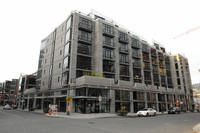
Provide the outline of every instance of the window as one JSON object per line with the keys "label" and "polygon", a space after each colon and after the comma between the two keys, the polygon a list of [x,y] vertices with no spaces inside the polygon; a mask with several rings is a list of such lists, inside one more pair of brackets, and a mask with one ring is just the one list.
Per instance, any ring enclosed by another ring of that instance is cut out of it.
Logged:
{"label": "window", "polygon": [[64,51],[64,56],[67,56],[70,52],[70,44],[72,43],[68,42],[65,46]]}
{"label": "window", "polygon": [[115,62],[111,61],[104,60],[103,63],[103,71],[106,72],[114,72],[114,63]]}
{"label": "window", "polygon": [[128,52],[128,45],[126,44],[120,43],[120,49],[119,47],[120,51]]}
{"label": "window", "polygon": [[47,59],[45,59],[45,64],[47,61]]}
{"label": "window", "polygon": [[114,45],[114,41],[113,38],[107,36],[103,36],[103,44],[108,45],[112,45],[110,46]]}
{"label": "window", "polygon": [[66,30],[67,30],[71,27],[72,21],[72,17],[69,17],[68,21],[67,19],[67,23]]}
{"label": "window", "polygon": [[103,56],[104,58],[108,58],[113,59],[114,53],[115,52],[111,49],[105,48],[103,48]]}
{"label": "window", "polygon": [[62,55],[62,50],[60,50],[60,55]]}
{"label": "window", "polygon": [[123,63],[128,63],[129,62],[128,55],[124,54],[120,54],[120,62]]}
{"label": "window", "polygon": [[45,75],[45,71],[44,69],[44,73]]}
{"label": "window", "polygon": [[80,30],[79,31],[79,39],[81,39],[87,41],[92,41],[92,34],[88,32]]}
{"label": "window", "polygon": [[84,69],[91,70],[91,58],[84,57],[78,56],[77,56],[77,68],[82,69]]}
{"label": "window", "polygon": [[132,56],[135,57],[140,57],[140,50],[134,49],[132,49]]}
{"label": "window", "polygon": [[59,63],[59,68],[61,68],[61,63]]}
{"label": "window", "polygon": [[139,41],[137,39],[133,38],[132,37],[132,41],[131,45],[134,47],[140,48]]}
{"label": "window", "polygon": [[82,28],[92,29],[92,21],[89,20],[84,18],[80,18],[80,21],[79,26],[84,27]]}
{"label": "window", "polygon": [[71,29],[69,29],[66,34],[65,37],[65,42],[68,42],[71,38]]}
{"label": "window", "polygon": [[91,46],[86,44],[78,43],[78,50],[77,48],[78,52],[77,50],[78,53],[87,55],[91,55]]}
{"label": "window", "polygon": [[60,82],[60,77],[58,77],[58,82]]}
{"label": "window", "polygon": [[63,68],[69,68],[69,56],[65,57],[67,58],[64,58],[63,64]]}
{"label": "window", "polygon": [[69,71],[67,71],[63,73],[62,76],[62,84],[64,85],[68,84],[69,80]]}
{"label": "window", "polygon": [[129,66],[121,65],[120,66],[120,75],[124,75],[129,76]]}
{"label": "window", "polygon": [[108,34],[113,35],[114,33],[113,27],[108,25],[104,24],[104,32]]}
{"label": "window", "polygon": [[119,32],[119,41],[128,42],[128,35],[122,32]]}

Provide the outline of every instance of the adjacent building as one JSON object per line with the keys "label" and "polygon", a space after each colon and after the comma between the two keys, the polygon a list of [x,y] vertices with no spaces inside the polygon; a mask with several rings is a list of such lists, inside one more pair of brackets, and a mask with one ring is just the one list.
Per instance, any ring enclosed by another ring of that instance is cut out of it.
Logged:
{"label": "adjacent building", "polygon": [[77,11],[73,11],[67,19],[45,38],[41,42],[36,84],[36,91],[32,93],[28,93],[25,97],[28,101],[31,96],[35,104],[32,106],[34,107],[38,104],[42,109],[47,108],[49,104],[57,104],[60,111],[66,111],[66,97],[71,95],[72,99],[70,103],[73,112],[88,113],[106,112],[113,113],[121,109],[125,109],[131,112],[135,112],[140,109],[146,107],[151,107],[159,111],[167,110],[172,106],[179,106],[185,110],[191,110],[193,105],[192,94],[191,81],[189,69],[188,59],[180,54],[174,55],[167,53],[164,46],[156,42],[150,44],[139,36],[124,28],[113,21],[103,16],[93,12],[87,15]]}
{"label": "adjacent building", "polygon": [[2,104],[5,105],[5,104],[16,105],[17,103],[18,86],[18,81],[20,80],[16,79],[11,79],[13,80],[7,80],[4,82],[3,83],[2,99]]}

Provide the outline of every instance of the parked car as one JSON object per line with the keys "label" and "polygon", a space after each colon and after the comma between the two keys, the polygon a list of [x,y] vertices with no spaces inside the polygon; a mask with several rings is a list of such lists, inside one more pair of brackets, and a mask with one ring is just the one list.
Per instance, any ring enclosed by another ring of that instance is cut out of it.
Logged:
{"label": "parked car", "polygon": [[7,110],[11,110],[11,106],[8,104],[6,104],[3,109]]}
{"label": "parked car", "polygon": [[180,108],[178,107],[171,107],[168,112],[168,114],[180,114]]}
{"label": "parked car", "polygon": [[149,116],[150,115],[155,116],[156,114],[156,110],[155,110],[151,108],[145,108],[140,110],[137,112],[138,117],[139,116]]}

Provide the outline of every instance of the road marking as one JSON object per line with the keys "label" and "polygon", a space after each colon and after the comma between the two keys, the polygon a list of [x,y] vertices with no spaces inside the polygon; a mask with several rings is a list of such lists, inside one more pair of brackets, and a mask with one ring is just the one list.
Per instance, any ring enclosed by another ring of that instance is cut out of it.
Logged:
{"label": "road marking", "polygon": [[1,111],[0,110],[1,113],[11,116],[18,118],[23,118],[21,117],[20,116],[9,113]]}

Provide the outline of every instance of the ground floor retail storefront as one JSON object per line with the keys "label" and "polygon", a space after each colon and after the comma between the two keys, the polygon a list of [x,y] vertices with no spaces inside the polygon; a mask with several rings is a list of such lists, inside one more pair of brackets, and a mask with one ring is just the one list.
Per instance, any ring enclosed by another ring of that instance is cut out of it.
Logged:
{"label": "ground floor retail storefront", "polygon": [[40,92],[29,94],[24,95],[23,99],[18,99],[18,108],[27,108],[44,109],[48,108],[50,104],[57,105],[58,111],[62,112],[66,112],[66,109],[68,105],[66,98],[67,96],[71,96],[72,100],[69,104],[72,112],[83,113],[114,113],[119,110],[123,109],[128,111],[134,113],[143,108],[155,108],[158,112],[167,111],[171,107],[176,106],[180,107],[182,111],[193,110],[192,99],[190,95],[167,93],[159,92],[155,91],[139,90],[119,90],[118,88],[114,89],[99,88],[86,87],[78,88],[71,90],[65,90],[50,92]]}

